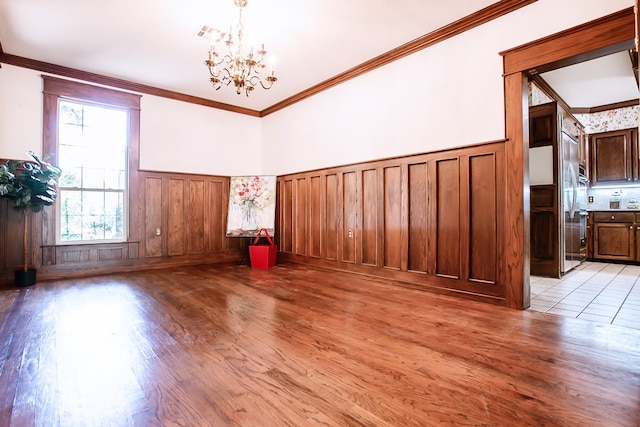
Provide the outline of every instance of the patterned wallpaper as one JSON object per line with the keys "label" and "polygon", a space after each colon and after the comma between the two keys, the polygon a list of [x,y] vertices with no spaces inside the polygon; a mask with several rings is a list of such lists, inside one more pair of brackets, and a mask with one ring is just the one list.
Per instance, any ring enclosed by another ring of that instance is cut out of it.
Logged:
{"label": "patterned wallpaper", "polygon": [[[586,114],[575,114],[576,119],[585,127],[585,133],[590,134],[630,128],[639,126],[639,122],[640,106],[633,106],[596,113]],[[529,82],[529,106],[533,106],[542,104],[554,101],[549,97],[533,82]]]}
{"label": "patterned wallpaper", "polygon": [[529,106],[535,106],[551,102],[554,100],[549,97],[533,82],[529,81],[528,83],[529,93]]}
{"label": "patterned wallpaper", "polygon": [[628,107],[596,113],[581,115],[576,115],[576,118],[585,125],[585,132],[588,134],[638,127],[638,118],[640,106]]}

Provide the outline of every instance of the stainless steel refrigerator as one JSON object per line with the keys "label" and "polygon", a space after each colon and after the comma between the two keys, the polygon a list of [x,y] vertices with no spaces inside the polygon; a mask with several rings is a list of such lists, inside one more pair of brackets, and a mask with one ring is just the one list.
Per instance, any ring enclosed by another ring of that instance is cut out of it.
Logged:
{"label": "stainless steel refrigerator", "polygon": [[581,261],[580,252],[581,245],[580,228],[580,208],[584,205],[580,198],[586,196],[578,189],[579,183],[579,177],[578,142],[576,138],[568,133],[569,129],[563,127],[560,143],[560,163],[562,174],[561,182],[563,187],[560,189],[562,212],[560,216],[560,250],[561,272],[564,274],[579,265]]}

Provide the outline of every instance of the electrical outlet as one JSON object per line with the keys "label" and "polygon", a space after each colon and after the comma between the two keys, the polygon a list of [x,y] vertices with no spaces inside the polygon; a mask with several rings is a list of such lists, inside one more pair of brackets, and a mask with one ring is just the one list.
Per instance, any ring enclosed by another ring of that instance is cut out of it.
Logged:
{"label": "electrical outlet", "polygon": [[592,196],[588,196],[588,203],[593,203],[594,201],[594,197]]}
{"label": "electrical outlet", "polygon": [[348,230],[348,238],[353,239],[353,230],[349,229],[351,230]]}
{"label": "electrical outlet", "polygon": [[159,227],[157,227],[155,231],[156,236],[161,236],[161,228]]}

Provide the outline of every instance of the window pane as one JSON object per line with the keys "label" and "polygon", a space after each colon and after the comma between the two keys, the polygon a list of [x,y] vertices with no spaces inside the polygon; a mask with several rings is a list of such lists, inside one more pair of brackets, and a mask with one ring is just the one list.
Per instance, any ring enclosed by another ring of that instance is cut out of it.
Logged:
{"label": "window pane", "polygon": [[105,187],[104,184],[104,169],[96,168],[84,168],[82,176],[82,186],[85,188],[101,189]]}
{"label": "window pane", "polygon": [[81,193],[74,191],[67,191],[61,190],[59,194],[60,199],[61,211],[60,217],[61,235],[62,240],[77,240],[81,238],[81,214],[82,212]]}
{"label": "window pane", "polygon": [[128,118],[126,110],[61,100],[59,115],[59,164],[63,172],[60,182],[61,208],[59,237],[62,241],[85,240],[122,240],[125,236],[124,228],[126,177],[126,163]]}

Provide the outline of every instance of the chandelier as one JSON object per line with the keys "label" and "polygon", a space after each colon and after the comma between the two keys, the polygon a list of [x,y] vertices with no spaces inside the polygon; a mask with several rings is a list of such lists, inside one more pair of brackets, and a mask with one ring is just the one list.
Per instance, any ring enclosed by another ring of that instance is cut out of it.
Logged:
{"label": "chandelier", "polygon": [[[232,81],[239,96],[244,90],[246,97],[259,85],[266,90],[270,89],[277,80],[272,66],[269,74],[261,79],[260,73],[265,67],[266,50],[263,42],[257,52],[252,46],[248,54],[244,55],[243,36],[242,10],[247,4],[249,0],[234,0],[234,4],[238,7],[239,15],[236,31],[237,42],[234,37],[231,27],[228,34],[204,26],[199,35],[207,35],[211,41],[211,45],[207,58],[204,62],[208,69],[211,76],[210,80],[214,88],[218,91],[223,85],[228,86]],[[220,49],[217,44],[227,45]]]}

